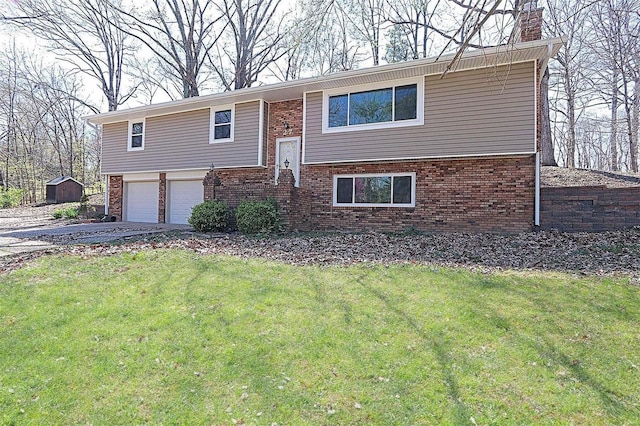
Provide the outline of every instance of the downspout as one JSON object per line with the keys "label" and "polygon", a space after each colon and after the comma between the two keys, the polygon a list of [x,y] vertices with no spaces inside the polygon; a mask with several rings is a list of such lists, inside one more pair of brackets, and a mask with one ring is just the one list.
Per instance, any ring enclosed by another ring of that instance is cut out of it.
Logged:
{"label": "downspout", "polygon": [[105,174],[105,190],[104,199],[105,207],[104,216],[108,215],[109,211],[109,176]]}
{"label": "downspout", "polygon": [[540,224],[540,152],[538,151],[535,158],[536,163],[535,174],[535,208],[534,225],[539,228]]}

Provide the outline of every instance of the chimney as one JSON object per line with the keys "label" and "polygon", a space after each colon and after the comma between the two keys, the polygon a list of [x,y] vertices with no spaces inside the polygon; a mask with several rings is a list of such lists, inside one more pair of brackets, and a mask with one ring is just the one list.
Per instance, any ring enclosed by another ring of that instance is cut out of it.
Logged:
{"label": "chimney", "polygon": [[538,40],[542,39],[543,8],[537,8],[537,1],[529,1],[523,5],[523,9],[520,15],[520,20],[519,25],[520,29],[519,33],[520,39],[519,41],[524,42]]}

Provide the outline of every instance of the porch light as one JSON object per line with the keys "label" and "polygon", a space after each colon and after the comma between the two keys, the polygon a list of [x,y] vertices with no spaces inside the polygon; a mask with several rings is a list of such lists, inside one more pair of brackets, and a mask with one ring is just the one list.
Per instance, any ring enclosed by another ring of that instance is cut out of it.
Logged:
{"label": "porch light", "polygon": [[284,162],[285,168],[288,169],[290,163],[288,159],[286,158]]}
{"label": "porch light", "polygon": [[213,171],[215,166],[213,162],[212,162],[210,166],[210,171]]}

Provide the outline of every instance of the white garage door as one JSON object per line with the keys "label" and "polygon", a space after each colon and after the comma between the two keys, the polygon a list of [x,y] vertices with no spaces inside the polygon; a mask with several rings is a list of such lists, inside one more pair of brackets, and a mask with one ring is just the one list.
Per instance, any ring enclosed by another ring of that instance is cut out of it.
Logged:
{"label": "white garage door", "polygon": [[168,222],[175,224],[187,224],[192,211],[192,207],[203,202],[203,185],[202,180],[185,180],[179,181],[168,181],[168,208]]}
{"label": "white garage door", "polygon": [[156,180],[151,182],[130,182],[126,183],[126,196],[125,215],[124,220],[131,222],[137,222],[158,223],[158,207],[159,185]]}

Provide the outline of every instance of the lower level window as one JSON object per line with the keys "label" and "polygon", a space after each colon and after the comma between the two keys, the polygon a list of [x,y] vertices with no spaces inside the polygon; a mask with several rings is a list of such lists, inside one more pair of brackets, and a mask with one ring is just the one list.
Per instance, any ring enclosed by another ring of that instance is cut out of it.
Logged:
{"label": "lower level window", "polygon": [[334,191],[333,204],[336,206],[380,206],[411,207],[415,207],[415,173],[407,173],[403,174],[373,174],[351,175],[334,175]]}

